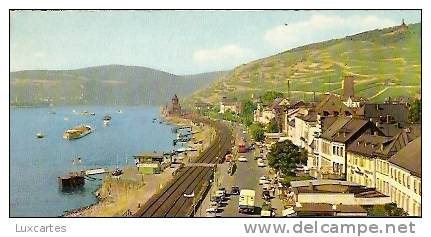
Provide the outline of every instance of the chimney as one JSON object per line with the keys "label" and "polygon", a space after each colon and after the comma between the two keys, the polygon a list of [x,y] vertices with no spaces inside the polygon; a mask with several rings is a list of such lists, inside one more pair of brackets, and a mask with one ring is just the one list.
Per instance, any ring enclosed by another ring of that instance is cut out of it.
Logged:
{"label": "chimney", "polygon": [[390,121],[390,116],[388,113],[386,116],[386,123],[388,123],[389,125]]}
{"label": "chimney", "polygon": [[380,146],[381,151],[385,150],[384,149],[384,145],[383,142]]}

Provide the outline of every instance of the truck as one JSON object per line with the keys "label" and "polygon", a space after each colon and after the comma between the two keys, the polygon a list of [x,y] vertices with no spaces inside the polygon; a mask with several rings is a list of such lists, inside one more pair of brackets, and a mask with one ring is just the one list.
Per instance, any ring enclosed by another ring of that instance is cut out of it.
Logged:
{"label": "truck", "polygon": [[240,191],[239,204],[239,213],[244,213],[253,214],[255,211],[255,191],[253,190],[243,189]]}

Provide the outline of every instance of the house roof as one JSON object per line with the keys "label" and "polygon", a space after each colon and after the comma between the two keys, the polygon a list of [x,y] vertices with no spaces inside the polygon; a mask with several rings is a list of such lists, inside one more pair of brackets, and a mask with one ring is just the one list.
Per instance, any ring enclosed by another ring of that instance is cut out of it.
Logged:
{"label": "house roof", "polygon": [[309,122],[316,122],[317,120],[317,111],[316,113],[313,109],[309,109],[306,115],[299,115],[296,117],[304,121]]}
{"label": "house roof", "polygon": [[331,212],[346,213],[368,213],[365,209],[358,205],[345,205],[341,204],[337,205],[333,205],[328,203],[300,203],[300,206],[293,207],[296,212],[308,212],[312,213],[314,212],[318,213],[327,212],[333,213]]}
{"label": "house roof", "polygon": [[400,103],[384,103],[380,104],[366,103],[357,111],[357,115],[364,116],[364,118],[376,118],[374,119],[386,118],[387,114],[394,118],[395,121],[400,122],[407,122],[408,120],[408,109],[406,104]]}
{"label": "house roof", "polygon": [[325,114],[323,113],[326,112],[330,114],[334,114],[334,112],[338,113],[339,114],[344,114],[347,112],[351,114],[354,114],[353,110],[345,105],[342,101],[342,99],[340,96],[333,94],[327,94],[322,100],[319,104],[317,104],[315,109],[317,113],[321,114]]}
{"label": "house roof", "polygon": [[[390,150],[388,149],[387,148],[389,144],[393,141],[393,138],[391,137],[382,136],[369,134],[363,134],[360,136],[347,147],[347,151],[363,155],[370,157],[372,157],[376,155],[376,151],[380,151],[383,154],[388,154]],[[383,144],[383,148],[382,150],[382,146]]]}
{"label": "house roof", "polygon": [[407,145],[394,155],[388,160],[389,162],[405,169],[409,171],[413,174],[419,177],[421,177],[421,137],[417,138],[408,144]]}
{"label": "house roof", "polygon": [[348,117],[338,117],[336,121],[323,132],[322,137],[326,139],[331,141],[344,143],[346,142],[361,129],[368,124],[372,124],[370,122],[366,120]]}
{"label": "house roof", "polygon": [[394,138],[392,140],[384,149],[384,151],[377,150],[376,153],[377,154],[384,157],[388,158],[396,153],[402,149],[409,143],[420,136],[420,129],[415,128],[405,128],[396,135],[392,137]]}

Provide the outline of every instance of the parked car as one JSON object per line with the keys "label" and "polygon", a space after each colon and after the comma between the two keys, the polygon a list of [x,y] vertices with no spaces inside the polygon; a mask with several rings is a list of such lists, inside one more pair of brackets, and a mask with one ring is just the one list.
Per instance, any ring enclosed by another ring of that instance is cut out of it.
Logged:
{"label": "parked car", "polygon": [[259,178],[259,185],[268,184],[269,183],[269,179],[268,181],[267,178],[264,176],[263,176]]}
{"label": "parked car", "polygon": [[266,165],[262,159],[258,159],[257,163],[258,167],[265,167]]}
{"label": "parked car", "polygon": [[211,207],[205,210],[207,211],[205,212],[210,213],[217,213],[218,212],[218,208],[216,207]]}
{"label": "parked car", "polygon": [[240,193],[240,188],[237,186],[232,186],[231,191],[231,195],[239,195]]}
{"label": "parked car", "polygon": [[296,165],[296,169],[294,170],[298,171],[307,172],[309,171],[309,168],[306,166],[299,164],[300,165]]}
{"label": "parked car", "polygon": [[226,188],[222,187],[220,187],[217,192],[216,194],[217,196],[217,193],[223,196],[227,195],[226,194]]}
{"label": "parked car", "polygon": [[240,156],[238,159],[239,162],[247,162],[248,161],[246,157],[244,156]]}

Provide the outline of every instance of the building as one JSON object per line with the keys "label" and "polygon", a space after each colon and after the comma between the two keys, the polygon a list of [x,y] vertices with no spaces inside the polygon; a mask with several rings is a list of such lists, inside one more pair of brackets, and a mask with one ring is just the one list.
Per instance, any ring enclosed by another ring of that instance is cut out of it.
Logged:
{"label": "building", "polygon": [[362,207],[358,205],[342,205],[344,204],[339,205],[324,203],[299,203],[293,208],[297,216],[325,216],[356,217],[362,217],[367,216],[367,211]]}
{"label": "building", "polygon": [[220,103],[220,108],[219,113],[223,114],[227,112],[230,112],[236,114],[240,114],[241,112],[241,103],[237,101],[231,100],[229,100],[225,97],[223,97]]}
{"label": "building", "polygon": [[291,186],[296,196],[296,200],[300,203],[325,203],[335,205],[382,205],[391,203],[390,197],[380,192],[373,188],[368,188],[352,182],[328,179],[319,179],[315,180],[291,181]]}
{"label": "building", "polygon": [[270,105],[264,108],[263,107],[261,102],[259,101],[257,105],[257,109],[253,111],[253,118],[254,122],[256,122],[264,124],[268,124],[272,119],[276,119],[276,120],[279,125],[280,132],[282,129],[283,117],[285,109],[289,107],[290,104],[288,100],[284,98],[276,98]]}
{"label": "building", "polygon": [[166,106],[165,106],[163,110],[163,114],[166,116],[180,116],[182,115],[182,111],[181,106],[179,102],[179,100],[176,94],[172,97],[170,104],[169,102]]}
{"label": "building", "polygon": [[378,159],[376,165],[376,185],[377,189],[386,194],[391,196],[392,202],[396,203],[399,208],[403,208],[409,215],[416,216],[421,216],[422,212],[421,207],[421,158],[421,137],[419,137],[410,142],[388,160]]}
{"label": "building", "polygon": [[326,94],[320,103],[316,106],[315,111],[319,114],[323,116],[339,116],[337,115],[351,116],[355,114],[355,110],[354,109],[347,106],[343,103],[343,99],[344,98],[339,95],[334,94],[330,93],[332,94]]}
{"label": "building", "polygon": [[137,155],[133,156],[135,161],[135,165],[137,166],[139,173],[146,174],[158,174],[162,172],[166,167],[170,166],[171,162],[171,158],[169,153],[160,153],[154,152],[152,153],[141,153]]}
{"label": "building", "polygon": [[325,174],[334,174],[345,178],[346,172],[347,171],[346,164],[347,154],[346,147],[361,135],[364,134],[374,134],[383,136],[384,135],[371,121],[349,117],[338,116],[334,122],[331,118],[331,123],[322,133],[319,139],[319,171]]}
{"label": "building", "polygon": [[408,123],[408,108],[406,103],[400,103],[389,102],[385,103],[368,103],[364,104],[361,108],[359,108],[356,114],[361,117],[381,124],[385,123],[388,124],[399,123],[403,124]]}
{"label": "building", "polygon": [[421,192],[418,185],[421,181],[420,167],[421,163],[420,130],[406,128],[393,137],[379,136],[375,135],[363,134],[350,145],[347,150],[347,163],[348,167],[347,176],[347,180],[353,182],[369,187],[375,188],[379,191],[390,196],[392,201],[399,207],[404,209],[410,215],[420,215],[421,202],[420,198]]}

